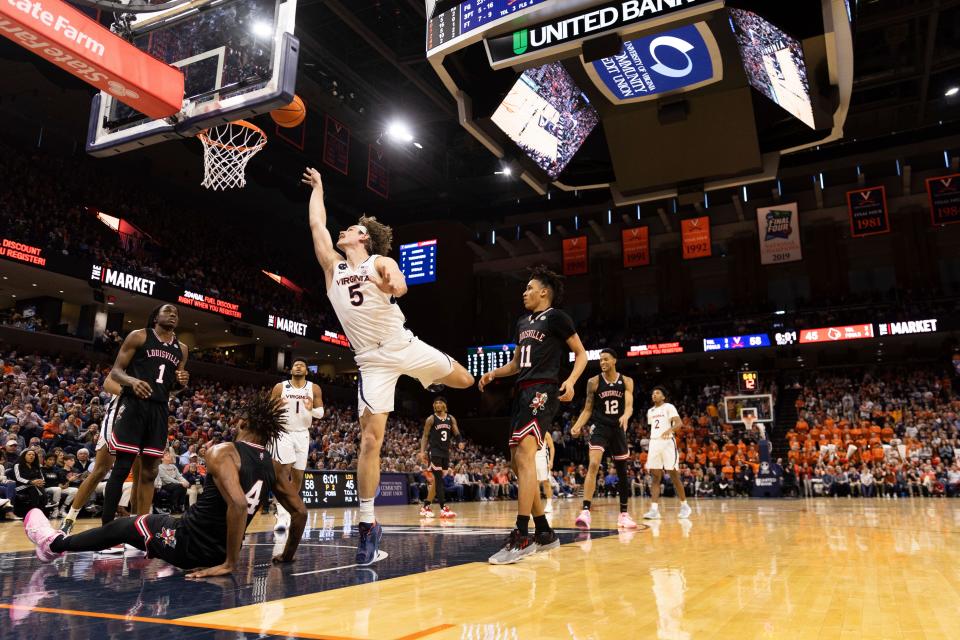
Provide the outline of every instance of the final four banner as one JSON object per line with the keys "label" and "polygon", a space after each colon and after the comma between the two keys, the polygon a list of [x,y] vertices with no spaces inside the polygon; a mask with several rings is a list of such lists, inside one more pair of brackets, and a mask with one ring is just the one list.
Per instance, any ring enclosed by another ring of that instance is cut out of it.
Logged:
{"label": "final four banner", "polygon": [[798,204],[794,202],[770,207],[757,208],[757,217],[759,232],[761,264],[777,264],[802,260],[802,252],[798,212]]}
{"label": "final four banner", "polygon": [[960,174],[951,175],[928,179],[926,182],[927,186],[931,209],[931,217],[933,225],[940,225],[960,222]]}
{"label": "final four banner", "polygon": [[626,268],[650,265],[649,232],[649,227],[637,227],[622,230],[622,244],[623,266]]}
{"label": "final four banner", "polygon": [[861,237],[889,233],[890,228],[886,198],[885,187],[878,187],[858,189],[847,193],[848,206],[851,223],[851,237]]}
{"label": "final four banner", "polygon": [[586,235],[563,240],[563,272],[564,276],[588,274],[588,239]]}

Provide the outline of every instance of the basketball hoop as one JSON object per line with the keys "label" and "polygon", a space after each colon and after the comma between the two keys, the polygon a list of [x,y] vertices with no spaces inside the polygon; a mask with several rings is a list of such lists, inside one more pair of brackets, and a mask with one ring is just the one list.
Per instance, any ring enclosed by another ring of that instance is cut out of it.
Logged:
{"label": "basketball hoop", "polygon": [[206,188],[224,190],[231,188],[241,188],[245,186],[245,168],[248,161],[266,145],[267,137],[260,128],[244,120],[239,120],[207,129],[197,134],[204,147],[204,178],[201,184]]}

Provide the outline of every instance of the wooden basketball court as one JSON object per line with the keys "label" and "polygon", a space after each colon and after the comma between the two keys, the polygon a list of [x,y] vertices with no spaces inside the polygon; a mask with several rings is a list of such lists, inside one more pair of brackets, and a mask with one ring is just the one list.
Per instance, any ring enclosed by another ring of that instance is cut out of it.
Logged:
{"label": "wooden basketball court", "polygon": [[[242,569],[230,578],[191,582],[161,561],[76,554],[49,565],[38,564],[19,522],[0,525],[2,584],[0,638],[80,638],[122,633],[154,638],[208,638],[269,637],[410,640],[417,638],[443,639],[802,638],[951,638],[960,624],[960,503],[944,500],[736,500],[695,502],[691,521],[676,520],[676,501],[663,502],[664,519],[634,533],[616,532],[616,499],[594,502],[594,531],[588,536],[571,528],[580,503],[559,502],[551,522],[564,530],[562,548],[504,567],[485,563],[514,523],[514,502],[459,504],[455,523],[418,519],[417,506],[380,508],[377,515],[387,528],[381,547],[389,556],[369,568],[352,567],[356,532],[353,511],[314,511],[296,562],[282,568],[269,565],[274,546],[273,517],[258,517],[246,539]],[[630,507],[638,515],[644,505],[636,499]]]}

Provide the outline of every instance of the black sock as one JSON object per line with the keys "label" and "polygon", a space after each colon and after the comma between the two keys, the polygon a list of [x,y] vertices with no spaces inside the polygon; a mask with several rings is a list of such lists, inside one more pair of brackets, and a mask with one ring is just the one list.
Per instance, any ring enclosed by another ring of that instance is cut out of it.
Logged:
{"label": "black sock", "polygon": [[525,536],[529,535],[529,515],[518,515],[516,521],[516,527],[519,531],[521,535]]}
{"label": "black sock", "polygon": [[[104,509],[101,518],[104,525],[108,524],[113,521],[122,495],[123,485],[136,459],[136,454],[118,452],[104,491]],[[138,487],[134,486],[131,491],[136,491]]]}
{"label": "black sock", "polygon": [[442,507],[445,503],[445,485],[444,487],[442,472],[435,470],[433,472],[435,481],[436,491],[434,502],[438,503]]}
{"label": "black sock", "polygon": [[65,551],[100,551],[122,543],[130,544],[139,548],[144,549],[143,537],[136,529],[134,516],[115,520],[101,527],[89,530],[70,536],[61,536],[52,541],[50,546],[51,550],[58,553]]}
{"label": "black sock", "polygon": [[615,465],[618,476],[618,487],[620,510],[621,513],[628,513],[628,503],[630,495],[630,490],[629,481],[627,475],[627,466],[625,460],[615,460]]}
{"label": "black sock", "polygon": [[591,507],[591,500],[583,500],[583,502],[582,509],[585,510],[589,511]]}
{"label": "black sock", "polygon": [[533,518],[535,526],[535,532],[537,533],[546,532],[550,530],[550,526],[545,515],[538,516],[534,516]]}
{"label": "black sock", "polygon": [[430,506],[431,502],[430,500],[424,500],[423,502],[423,506],[424,508],[428,508]]}

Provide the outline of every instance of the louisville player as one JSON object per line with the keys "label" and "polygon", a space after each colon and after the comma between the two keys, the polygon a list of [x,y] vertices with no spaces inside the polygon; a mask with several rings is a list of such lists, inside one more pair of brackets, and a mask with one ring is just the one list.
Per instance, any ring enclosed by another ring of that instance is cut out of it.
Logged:
{"label": "louisville player", "polygon": [[627,472],[627,462],[629,455],[626,434],[629,421],[633,414],[633,398],[634,384],[631,378],[618,373],[616,369],[617,355],[613,349],[602,349],[600,357],[601,374],[588,379],[584,409],[571,429],[572,437],[578,437],[589,422],[589,468],[584,481],[583,508],[575,523],[578,528],[589,529],[591,525],[591,501],[594,494],[597,477],[605,453],[613,459],[618,478],[618,489],[620,509],[618,528],[636,529],[637,525],[628,513],[628,503],[630,495],[630,485]]}
{"label": "louisville player", "polygon": [[221,443],[208,450],[205,459],[207,471],[203,492],[196,503],[178,518],[167,515],[150,515],[117,519],[104,526],[68,536],[52,528],[40,509],[32,509],[23,521],[27,536],[36,546],[37,558],[48,563],[68,552],[96,551],[125,543],[147,552],[148,556],[162,559],[182,569],[193,570],[187,577],[198,578],[227,575],[237,568],[245,530],[261,505],[262,500],[271,489],[291,514],[291,533],[282,552],[273,558],[273,562],[289,562],[293,559],[306,523],[306,509],[299,495],[288,482],[276,482],[276,464],[265,450],[266,443],[278,437],[283,428],[283,405],[265,394],[260,394],[249,401],[246,408],[246,419],[234,442]]}
{"label": "louisville player", "polygon": [[177,307],[171,304],[163,304],[153,310],[148,319],[146,328],[132,331],[123,342],[110,374],[111,378],[123,387],[106,439],[109,450],[115,457],[115,463],[104,492],[103,525],[112,521],[121,497],[123,483],[138,456],[141,456],[139,482],[136,487],[136,504],[145,507],[153,503],[154,485],[159,465],[167,445],[168,428],[167,424],[169,396],[176,385],[185,386],[190,380],[185,368],[188,351],[186,345],[178,340],[175,333],[179,318]]}
{"label": "louisville player", "polygon": [[421,341],[405,327],[405,318],[396,301],[407,292],[407,285],[396,261],[386,256],[392,243],[392,229],[371,217],[364,217],[340,233],[335,249],[328,228],[321,175],[314,168],[307,168],[301,180],[312,188],[309,209],[309,220],[316,256],[324,272],[328,298],[354,351],[358,369],[358,408],[361,436],[357,473],[359,500],[359,539],[356,563],[362,566],[376,561],[383,528],[375,520],[374,501],[380,478],[380,451],[388,416],[393,410],[396,383],[402,374],[415,378],[426,388],[435,385],[463,388],[471,387],[474,380],[464,367],[442,352]]}
{"label": "louisville player", "polygon": [[[324,414],[322,394],[320,387],[305,379],[308,371],[306,361],[298,359],[292,363],[290,380],[274,385],[270,396],[275,399],[282,399],[285,407],[285,427],[275,444],[270,445],[274,459],[280,464],[279,473],[282,478],[289,481],[298,491],[301,486],[309,452],[310,437],[309,429],[314,419],[321,419]],[[274,531],[285,532],[290,527],[290,515],[285,509],[282,504],[278,503]]]}
{"label": "louisville player", "polygon": [[[461,437],[455,418],[447,412],[447,400],[439,395],[433,402],[434,414],[426,419],[420,445],[420,459],[425,468],[429,467],[431,482],[429,483],[428,494],[420,510],[420,517],[427,518],[435,517],[430,506],[434,499],[440,506],[440,518],[455,518],[456,514],[445,505],[445,489],[443,481],[443,474],[450,466],[450,447],[455,437],[459,441]],[[429,458],[427,453],[429,446]]]}
{"label": "louisville player", "polygon": [[[559,546],[559,539],[548,523],[540,497],[536,471],[536,454],[543,444],[543,432],[551,426],[560,402],[570,402],[574,396],[576,383],[587,365],[587,355],[570,316],[553,306],[562,300],[563,284],[561,277],[543,266],[533,268],[523,296],[524,305],[528,313],[517,321],[516,351],[511,362],[482,376],[478,386],[481,392],[497,378],[518,375],[510,442],[511,464],[518,478],[519,490],[516,526],[500,550],[489,558],[490,564],[510,564],[536,552],[549,550]],[[575,354],[575,364],[568,378],[560,382],[561,365],[570,350]],[[532,513],[535,524],[535,535],[529,535],[529,520]]]}
{"label": "louisville player", "polygon": [[678,517],[684,519],[689,518],[692,511],[687,503],[684,489],[679,472],[679,451],[674,435],[683,424],[674,405],[666,401],[666,390],[658,385],[652,392],[653,407],[647,411],[647,421],[650,432],[650,441],[646,468],[652,472],[653,478],[651,489],[651,506],[648,512],[643,515],[644,519],[661,519],[658,502],[660,495],[663,472],[667,471],[670,475],[676,494],[681,501]]}

